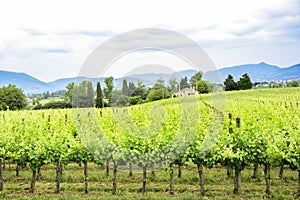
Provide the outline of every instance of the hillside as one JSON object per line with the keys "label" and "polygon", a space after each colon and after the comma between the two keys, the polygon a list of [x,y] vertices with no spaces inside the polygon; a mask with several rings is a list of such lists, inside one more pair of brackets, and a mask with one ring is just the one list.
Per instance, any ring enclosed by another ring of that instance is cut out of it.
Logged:
{"label": "hillside", "polygon": [[[87,79],[91,81],[94,87],[96,87],[97,82],[100,80],[102,87],[105,85],[103,77],[99,78],[95,78],[77,77],[57,79],[57,80],[46,83],[39,80],[27,74],[23,73],[12,72],[0,70],[0,87],[4,85],[13,84],[22,89],[27,94],[42,93],[47,91],[52,92],[59,90],[65,90],[67,85],[72,82],[80,82]],[[175,74],[164,74],[160,73],[138,74],[132,75],[125,77],[128,82],[132,82],[136,83],[141,80],[146,86],[151,87],[156,81],[158,77],[163,79],[167,82],[173,75],[179,80],[181,75],[182,77],[187,76],[189,79],[196,71],[194,70],[185,70],[187,71],[182,71]],[[114,81],[114,85],[117,89],[122,87],[122,82],[124,78],[115,78]]]}
{"label": "hillside", "polygon": [[37,79],[27,74],[23,73],[12,72],[0,70],[0,86],[11,84],[15,84],[18,87],[23,89],[23,90],[26,94],[31,93],[38,93],[48,91],[55,91],[59,89]]}
{"label": "hillside", "polygon": [[300,64],[294,65],[290,67],[285,68],[281,68],[277,66],[268,64],[263,62],[256,64],[249,64],[241,65],[230,67],[220,69],[216,71],[211,71],[204,74],[204,78],[209,81],[215,83],[220,83],[218,78],[219,74],[220,74],[222,81],[224,81],[228,75],[229,74],[230,74],[234,77],[236,81],[245,73],[249,73],[248,74],[251,78],[252,82],[275,81],[277,82],[283,80],[300,80]]}
{"label": "hillside", "polygon": [[[272,65],[263,62],[256,64],[248,64],[229,67],[220,69],[215,71],[211,71],[204,73],[204,79],[209,81],[213,83],[222,83],[230,73],[237,81],[244,73],[248,73],[251,78],[252,82],[275,81],[277,82],[283,80],[300,80],[300,63],[286,68],[281,68],[278,66]],[[80,81],[87,78],[82,77],[76,78],[64,78],[53,81],[47,83],[39,80],[27,74],[23,73],[12,72],[0,70],[0,87],[4,85],[14,84],[23,89],[26,94],[38,93],[42,93],[47,91],[51,92],[59,90],[64,90],[67,85],[73,81]],[[149,87],[153,85],[159,77],[167,81],[169,79],[173,76],[180,80],[180,77],[185,77],[186,75],[189,79],[196,71],[194,70],[186,70],[171,74],[156,73],[136,74],[130,75],[126,78],[129,83],[131,81],[136,83],[141,80],[145,85]],[[115,87],[121,88],[123,78],[115,78],[114,83]],[[103,88],[104,85],[104,78],[92,78],[92,80],[94,87],[99,79]],[[221,82],[219,76],[221,76]]]}

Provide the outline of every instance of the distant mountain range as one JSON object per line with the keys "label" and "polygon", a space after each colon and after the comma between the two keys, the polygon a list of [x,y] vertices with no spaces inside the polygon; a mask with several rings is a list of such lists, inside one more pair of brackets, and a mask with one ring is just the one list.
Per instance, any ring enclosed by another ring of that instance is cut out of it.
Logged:
{"label": "distant mountain range", "polygon": [[[70,78],[64,78],[49,82],[43,82],[27,74],[23,73],[13,72],[0,70],[0,88],[4,85],[14,84],[15,85],[23,90],[25,94],[37,94],[47,92],[47,91],[52,92],[60,90],[66,90],[67,85],[72,82],[78,83],[84,80],[88,80],[92,82],[95,89],[98,81],[100,81],[102,87],[105,85],[103,77],[99,78],[74,77]],[[153,85],[157,80],[159,78],[166,80],[166,84],[171,77],[176,77],[178,81],[180,78],[185,76],[189,78],[197,72],[194,70],[186,70],[181,72],[166,74],[159,73],[159,74],[152,73],[131,75],[123,78],[114,78],[114,85],[117,89],[122,87],[122,82],[126,77],[127,82],[134,82],[136,85],[140,80],[144,84],[149,87]]]}
{"label": "distant mountain range", "polygon": [[[286,68],[282,68],[262,62],[258,64],[249,64],[230,67],[204,73],[204,79],[209,81],[213,83],[222,83],[230,73],[237,81],[244,73],[248,73],[248,74],[253,82],[274,81],[296,80],[300,80],[300,63]],[[14,72],[4,71],[0,71],[0,86],[11,84],[15,84],[16,86],[22,88],[26,94],[41,93],[48,91],[51,92],[60,90],[64,90],[69,83],[83,80],[88,78],[83,77],[65,78],[60,79],[47,83],[39,80],[27,74]],[[128,82],[132,81],[136,83],[140,80],[147,86],[152,86],[156,81],[158,77],[167,80],[173,76],[180,80],[180,78],[185,76],[189,78],[197,72],[194,70],[185,70],[177,73],[167,74],[158,74],[152,73],[132,75],[125,77]],[[104,78],[91,78],[88,80],[92,81],[94,86],[100,80],[101,85],[104,86]],[[115,87],[121,88],[123,78],[115,78],[114,83]]]}
{"label": "distant mountain range", "polygon": [[220,70],[206,72],[204,75],[204,79],[209,81],[213,83],[221,83],[219,78],[217,77],[221,77],[222,83],[230,73],[233,77],[237,82],[241,76],[245,73],[249,73],[248,74],[253,82],[262,82],[266,81],[268,82],[272,81],[279,82],[277,81],[296,80],[300,80],[300,63],[286,68],[281,68],[277,66],[268,64],[263,62],[262,62],[258,64],[249,64],[241,65],[230,67],[219,69]]}

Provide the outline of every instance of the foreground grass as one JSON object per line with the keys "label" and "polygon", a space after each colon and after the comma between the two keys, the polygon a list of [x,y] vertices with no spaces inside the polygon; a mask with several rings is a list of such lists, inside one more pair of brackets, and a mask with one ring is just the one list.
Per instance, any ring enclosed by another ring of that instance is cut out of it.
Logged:
{"label": "foreground grass", "polygon": [[[216,167],[212,169],[205,169],[204,173],[205,177],[205,195],[203,198],[199,191],[198,176],[196,167],[193,164],[183,167],[182,178],[177,178],[177,169],[175,169],[175,193],[173,196],[169,195],[169,174],[164,170],[157,170],[154,177],[151,176],[151,171],[147,172],[147,192],[143,195],[141,191],[142,183],[142,174],[138,172],[134,172],[133,176],[129,177],[127,171],[118,171],[117,192],[116,196],[111,194],[112,182],[112,170],[109,177],[106,176],[104,167],[100,167],[91,162],[89,165],[89,194],[84,194],[84,185],[83,168],[75,164],[70,164],[64,167],[60,194],[55,194],[55,169],[54,165],[49,165],[42,168],[42,177],[37,181],[35,194],[29,194],[29,188],[31,177],[31,171],[26,168],[21,170],[19,178],[15,176],[15,165],[6,166],[4,170],[4,189],[0,194],[0,199],[95,199],[219,199],[261,199],[265,198],[264,193],[265,188],[262,168],[259,169],[258,178],[252,179],[252,168],[245,169],[242,173],[242,193],[237,196],[232,194],[233,186],[233,179],[227,177],[225,168],[221,167]],[[278,178],[279,169],[275,168],[271,170],[271,199],[294,199],[297,188],[297,173],[287,169],[285,170],[283,179]]]}

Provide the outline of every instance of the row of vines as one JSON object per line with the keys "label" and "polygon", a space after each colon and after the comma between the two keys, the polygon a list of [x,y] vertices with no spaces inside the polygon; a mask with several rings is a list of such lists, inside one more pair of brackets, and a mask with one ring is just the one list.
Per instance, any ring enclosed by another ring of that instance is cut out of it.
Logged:
{"label": "row of vines", "polygon": [[70,110],[26,111],[10,111],[0,112],[0,190],[4,189],[2,164],[6,161],[16,163],[18,167],[29,166],[32,171],[32,180],[30,184],[30,192],[34,193],[36,178],[42,166],[52,164],[56,165],[56,192],[60,193],[60,182],[63,171],[63,166],[74,162],[84,166],[85,184],[85,192],[88,193],[88,162],[94,162],[100,165],[106,165],[107,174],[113,169],[112,193],[116,195],[118,170],[128,170],[131,175],[133,169],[140,169],[143,174],[142,192],[146,193],[147,177],[147,171],[154,173],[156,169],[165,168],[170,174],[170,195],[174,194],[174,166],[178,164],[179,168],[191,162],[197,166],[199,177],[199,186],[201,194],[205,196],[205,180],[202,167],[211,168],[218,164],[227,167],[228,176],[233,175],[233,193],[240,194],[242,187],[241,178],[243,170],[247,167],[253,167],[253,176],[256,176],[256,171],[259,165],[264,166],[266,187],[265,192],[267,196],[271,194],[270,167],[288,167],[299,172],[299,186],[294,195],[300,196],[300,104],[300,90],[292,88],[273,89],[227,92],[225,101],[220,108],[210,94],[201,95],[184,99],[177,98],[128,107],[96,109],[92,108],[81,108]]}

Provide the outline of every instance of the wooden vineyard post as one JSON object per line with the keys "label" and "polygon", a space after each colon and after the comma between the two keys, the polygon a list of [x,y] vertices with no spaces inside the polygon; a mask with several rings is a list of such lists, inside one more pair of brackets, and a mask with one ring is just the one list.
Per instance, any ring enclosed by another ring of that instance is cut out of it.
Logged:
{"label": "wooden vineyard post", "polygon": [[60,188],[61,174],[61,168],[60,170],[61,166],[61,165],[59,161],[58,160],[56,167],[56,188],[55,193],[60,193]]}
{"label": "wooden vineyard post", "polygon": [[[235,169],[234,185],[234,194],[240,194],[241,190],[241,170],[239,169]],[[236,118],[236,127],[239,128],[240,128],[240,124],[241,120],[240,118]]]}
{"label": "wooden vineyard post", "polygon": [[200,186],[201,195],[204,196],[205,192],[204,194],[204,188],[205,190],[204,185],[204,178],[203,169],[203,165],[200,163],[198,164],[197,165],[199,178]]}
{"label": "wooden vineyard post", "polygon": [[36,170],[32,170],[32,178],[29,192],[32,193],[36,192],[35,191],[36,176]]}
{"label": "wooden vineyard post", "polygon": [[129,166],[129,176],[132,177],[133,176],[132,167],[132,163],[130,163]]}
{"label": "wooden vineyard post", "polygon": [[116,194],[117,184],[117,165],[116,161],[113,161],[114,165],[113,174],[113,183],[112,194],[115,195]]}
{"label": "wooden vineyard post", "polygon": [[85,187],[85,194],[88,194],[88,162],[85,161],[84,164],[84,173]]}
{"label": "wooden vineyard post", "polygon": [[257,178],[258,164],[255,163],[254,166],[253,170],[253,174],[252,178]]}
{"label": "wooden vineyard post", "polygon": [[264,171],[265,177],[266,188],[265,192],[268,197],[270,194],[270,166],[267,162],[265,165]]}
{"label": "wooden vineyard post", "polygon": [[142,189],[142,193],[145,194],[146,193],[146,189],[147,175],[147,168],[145,167],[143,167],[143,180]]}
{"label": "wooden vineyard post", "polygon": [[19,177],[19,164],[17,162],[16,166],[16,170],[15,168],[16,173],[16,177]]}
{"label": "wooden vineyard post", "polygon": [[108,178],[109,174],[109,166],[110,158],[109,158],[107,159],[106,160],[106,175]]}
{"label": "wooden vineyard post", "polygon": [[236,118],[236,127],[239,128],[240,128],[241,119],[240,118]]}
{"label": "wooden vineyard post", "polygon": [[182,176],[182,164],[179,164],[178,167],[178,178],[181,178]]}
{"label": "wooden vineyard post", "polygon": [[282,179],[283,177],[284,168],[284,164],[281,164],[280,167],[279,174],[279,178]]}
{"label": "wooden vineyard post", "polygon": [[50,115],[48,115],[48,130],[50,130]]}
{"label": "wooden vineyard post", "polygon": [[241,190],[241,171],[237,170],[235,170],[234,185],[234,194],[240,194]]}
{"label": "wooden vineyard post", "polygon": [[173,164],[171,162],[170,167],[170,195],[174,195],[174,171],[172,167]]}

